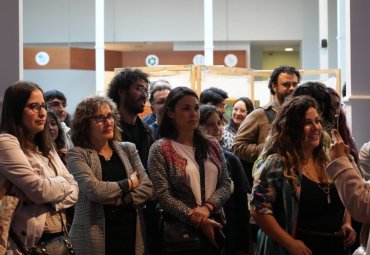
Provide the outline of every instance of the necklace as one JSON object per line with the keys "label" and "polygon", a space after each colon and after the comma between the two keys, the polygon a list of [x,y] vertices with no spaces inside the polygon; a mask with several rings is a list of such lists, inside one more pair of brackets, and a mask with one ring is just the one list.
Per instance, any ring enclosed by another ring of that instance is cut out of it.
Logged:
{"label": "necklace", "polygon": [[330,194],[331,184],[329,183],[320,183],[313,180],[315,180],[310,173],[305,167],[302,167],[304,173],[315,183],[326,195],[327,199],[327,203],[330,204],[331,204],[331,199]]}
{"label": "necklace", "polygon": [[109,161],[111,158],[113,154],[113,151],[112,151],[107,155],[109,156],[102,155],[104,154],[99,153],[99,155],[103,157],[105,161]]}

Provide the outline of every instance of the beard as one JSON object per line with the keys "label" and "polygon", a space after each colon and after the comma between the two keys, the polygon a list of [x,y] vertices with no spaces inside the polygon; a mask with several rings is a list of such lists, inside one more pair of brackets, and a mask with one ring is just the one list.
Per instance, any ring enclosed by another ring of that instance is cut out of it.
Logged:
{"label": "beard", "polygon": [[283,93],[276,92],[276,95],[281,104],[283,104],[285,100],[285,99],[290,98],[293,93],[287,93],[289,92]]}
{"label": "beard", "polygon": [[134,114],[138,114],[143,112],[144,110],[145,105],[142,106],[140,102],[138,102],[142,100],[145,98],[140,98],[135,101],[135,100],[129,97],[128,96],[124,102],[124,107]]}

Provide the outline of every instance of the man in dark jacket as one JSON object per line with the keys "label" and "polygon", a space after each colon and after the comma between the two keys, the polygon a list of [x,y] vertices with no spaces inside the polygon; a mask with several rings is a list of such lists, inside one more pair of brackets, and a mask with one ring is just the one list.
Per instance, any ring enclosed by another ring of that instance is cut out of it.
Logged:
{"label": "man in dark jacket", "polygon": [[[145,169],[147,169],[147,161],[150,147],[154,141],[151,131],[148,125],[141,120],[138,114],[143,112],[148,96],[148,86],[149,82],[147,73],[145,73],[138,69],[125,68],[114,77],[109,85],[107,96],[109,97],[116,103],[121,116],[122,140],[133,143],[136,145],[141,161]],[[144,253],[154,255],[159,254],[159,237],[156,225],[155,211],[156,203],[152,201],[145,204],[146,209],[143,210],[146,226],[146,239],[149,250]]]}

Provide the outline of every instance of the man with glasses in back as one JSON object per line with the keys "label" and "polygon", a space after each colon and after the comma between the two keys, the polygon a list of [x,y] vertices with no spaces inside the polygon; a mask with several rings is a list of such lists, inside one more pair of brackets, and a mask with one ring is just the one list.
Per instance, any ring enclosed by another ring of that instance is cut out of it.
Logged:
{"label": "man with glasses in back", "polygon": [[70,116],[67,112],[67,100],[64,94],[61,92],[57,90],[50,90],[44,93],[44,95],[45,103],[46,101],[47,110],[54,112],[57,116],[60,122],[66,138],[66,148],[69,149],[73,147],[73,144],[70,137],[70,127],[69,129]]}
{"label": "man with glasses in back", "polygon": [[160,85],[158,84],[151,90],[149,100],[151,107],[152,112],[155,116],[155,121],[149,125],[151,129],[154,139],[157,140],[159,139],[159,134],[158,132],[159,128],[159,124],[161,120],[162,114],[166,101],[167,97],[170,92],[171,88],[169,85],[165,84]]}
{"label": "man with glasses in back", "polygon": [[[148,86],[149,82],[148,78],[148,74],[138,69],[125,68],[114,77],[108,87],[107,94],[116,104],[121,116],[121,121],[120,126],[122,130],[122,140],[133,143],[135,144],[142,163],[145,169],[147,169],[148,156],[150,147],[154,141],[151,131],[148,125],[141,120],[138,114],[143,112],[148,96]],[[147,209],[143,210],[146,228],[146,240],[149,247],[149,254],[153,255],[160,254],[159,247],[158,231],[156,227],[155,208],[157,203],[149,201],[146,204]]]}
{"label": "man with glasses in back", "polygon": [[[152,105],[151,101],[152,95],[153,90],[158,86],[162,87],[165,86],[169,87],[171,90],[171,86],[170,83],[166,80],[161,79],[161,80],[154,81],[150,83],[149,88],[150,97],[149,95],[149,101],[151,104]],[[156,121],[156,115],[151,106],[151,108],[152,112],[146,115],[142,120],[144,122],[150,126]]]}

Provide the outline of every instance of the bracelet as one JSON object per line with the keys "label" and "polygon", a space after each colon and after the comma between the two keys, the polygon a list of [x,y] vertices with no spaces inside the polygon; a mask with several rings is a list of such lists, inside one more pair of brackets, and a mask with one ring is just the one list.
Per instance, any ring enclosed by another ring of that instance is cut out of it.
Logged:
{"label": "bracelet", "polygon": [[211,207],[206,203],[203,205],[209,210],[210,214],[212,211]]}
{"label": "bracelet", "polygon": [[133,189],[133,182],[130,177],[129,179],[128,177],[128,180],[131,184],[129,188],[129,189]]}

